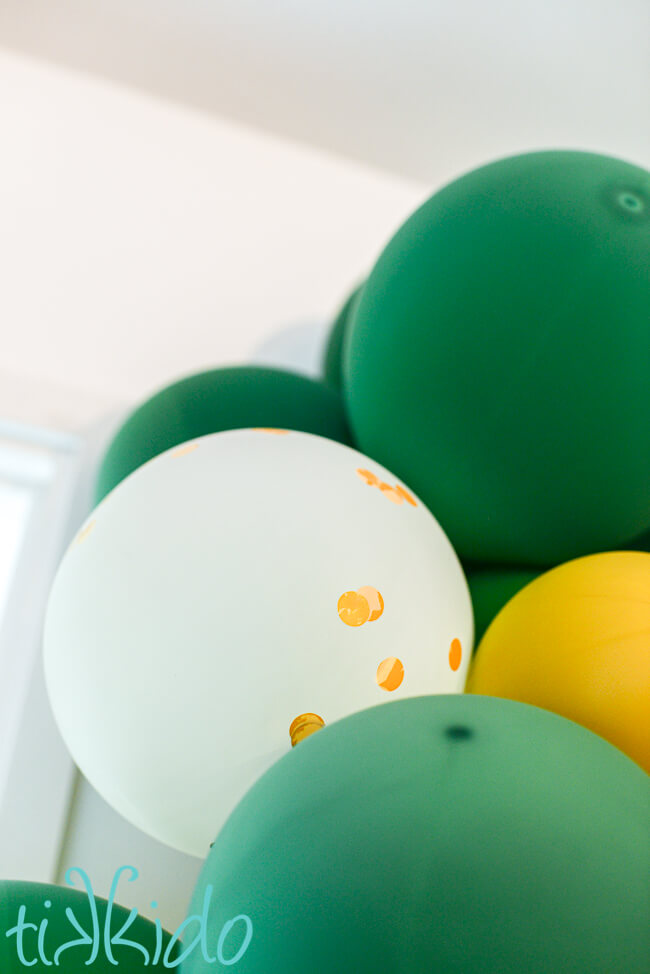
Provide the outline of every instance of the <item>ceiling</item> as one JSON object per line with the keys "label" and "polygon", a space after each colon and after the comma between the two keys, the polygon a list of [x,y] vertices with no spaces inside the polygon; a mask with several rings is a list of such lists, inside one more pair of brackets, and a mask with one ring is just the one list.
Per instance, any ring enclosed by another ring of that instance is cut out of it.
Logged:
{"label": "ceiling", "polygon": [[521,149],[562,146],[606,151],[646,165],[650,162],[650,3],[646,0],[502,0],[497,4],[474,0],[192,0],[5,0],[0,5],[0,43],[14,50],[47,58],[425,182],[442,172],[458,172],[485,160]]}

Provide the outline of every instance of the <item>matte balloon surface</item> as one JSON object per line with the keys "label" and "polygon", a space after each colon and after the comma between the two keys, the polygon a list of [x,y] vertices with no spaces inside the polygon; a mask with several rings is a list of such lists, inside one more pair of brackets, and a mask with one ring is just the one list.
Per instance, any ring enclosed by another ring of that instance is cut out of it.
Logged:
{"label": "matte balloon surface", "polygon": [[638,550],[650,553],[650,530],[641,536],[635,539],[632,543],[625,546],[625,549]]}
{"label": "matte balloon surface", "polygon": [[502,610],[487,631],[476,652],[467,684],[468,692],[514,698],[552,710],[582,724],[611,741],[650,772],[650,554],[639,552],[610,552],[574,560],[545,573],[519,592]]}
{"label": "matte balloon surface", "polygon": [[[243,912],[252,922],[253,936],[235,969],[245,974],[384,974],[551,974],[646,974],[650,939],[647,916],[650,865],[650,780],[636,765],[601,738],[554,714],[509,701],[459,695],[422,697],[367,710],[314,734],[276,764],[251,790],[228,821],[207,858],[193,898],[191,912],[200,912],[205,890],[213,885],[206,942],[213,947],[225,920]],[[232,931],[227,957],[237,956],[245,929],[241,921]],[[183,974],[205,974],[209,969],[195,953],[183,967]]]}
{"label": "matte balloon surface", "polygon": [[472,649],[473,625],[469,591],[457,557],[434,517],[390,472],[355,451],[327,439],[300,433],[262,429],[215,434],[181,445],[138,469],[105,498],[79,533],[60,566],[49,601],[44,633],[45,673],[55,717],[76,762],[100,794],[127,819],[168,845],[202,856],[230,811],[259,775],[306,734],[375,703],[426,692],[462,692]]}
{"label": "matte balloon surface", "polygon": [[506,603],[519,591],[540,574],[534,571],[511,568],[473,568],[466,571],[473,606],[475,629],[475,645],[478,643],[493,620]]}
{"label": "matte balloon surface", "polygon": [[650,440],[650,172],[616,159],[580,152],[542,152],[505,159],[469,173],[438,192],[407,221],[386,248],[364,286],[344,348],[345,390],[349,416],[359,448],[403,477],[435,514],[463,560],[547,566],[584,554],[617,548],[649,528]]}
{"label": "matte balloon surface", "polygon": [[341,399],[337,393],[320,382],[285,370],[252,366],[244,366],[211,370],[185,378],[163,389],[136,409],[115,436],[101,464],[96,485],[96,502],[100,500],[132,471],[169,448],[203,435],[232,429],[254,427],[278,427],[305,431],[351,445],[350,433]]}
{"label": "matte balloon surface", "polygon": [[[106,900],[86,891],[82,880],[76,870],[71,870],[71,880],[77,888],[32,882],[0,880],[0,971],[4,974],[23,974],[27,970],[38,972],[53,970],[73,974],[91,971],[97,974],[112,974],[116,970],[164,970],[174,966],[174,960],[178,958],[178,946],[170,945],[171,935],[152,922],[138,915],[127,925],[131,911],[114,903],[109,906]],[[81,929],[77,929],[65,911],[70,910]],[[119,939],[129,941],[131,945],[117,943]],[[24,907],[22,924],[19,916]],[[125,881],[132,875],[127,872]]]}
{"label": "matte balloon surface", "polygon": [[350,295],[336,317],[329,334],[325,348],[324,365],[324,380],[330,386],[336,389],[341,389],[343,380],[342,373],[342,357],[344,340],[347,329],[360,295],[363,285],[359,285]]}

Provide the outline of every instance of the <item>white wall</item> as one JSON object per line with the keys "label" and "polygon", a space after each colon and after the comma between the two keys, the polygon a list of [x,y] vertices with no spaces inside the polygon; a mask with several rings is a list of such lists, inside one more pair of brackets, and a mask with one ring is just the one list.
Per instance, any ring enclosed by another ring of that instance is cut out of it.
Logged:
{"label": "white wall", "polygon": [[393,230],[424,195],[425,188],[103,82],[0,51],[0,129],[2,141],[0,192],[0,327],[3,331],[0,364],[0,412],[21,413],[19,418],[59,425],[83,426],[120,404],[132,402],[183,373],[243,360],[278,328],[330,317],[358,277],[364,274]]}
{"label": "white wall", "polygon": [[[119,867],[127,865],[134,866],[140,875],[132,882],[127,882],[127,877],[122,877],[115,901],[130,908],[136,907],[141,914],[152,919],[159,917],[165,928],[173,932],[186,916],[192,892],[203,861],[175,851],[151,838],[129,824],[108,806],[87,781],[79,774],[72,802],[65,843],[62,851],[57,882],[64,883],[66,869],[80,865],[89,875],[97,895],[108,897],[114,873]],[[157,908],[152,908],[151,902],[157,902]]]}

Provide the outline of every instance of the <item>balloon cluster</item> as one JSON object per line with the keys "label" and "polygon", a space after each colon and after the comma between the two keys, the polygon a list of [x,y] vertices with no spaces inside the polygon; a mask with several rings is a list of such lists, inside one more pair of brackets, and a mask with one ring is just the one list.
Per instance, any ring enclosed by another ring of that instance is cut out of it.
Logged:
{"label": "balloon cluster", "polygon": [[[231,955],[246,974],[477,972],[643,972],[648,964],[647,896],[650,871],[650,398],[650,174],[630,164],[594,154],[557,151],[511,157],[471,172],[435,193],[397,232],[331,329],[322,382],[278,370],[244,367],[209,371],[173,384],[135,410],[111,443],[98,476],[96,507],[63,558],[51,595],[45,626],[45,670],[54,714],[75,761],[103,796],[126,818],[165,843],[206,858],[191,910],[198,916],[208,888],[214,896],[207,943],[230,917],[249,913],[255,930],[244,951],[233,932]],[[194,951],[182,965],[187,974],[211,970],[208,954]]]}

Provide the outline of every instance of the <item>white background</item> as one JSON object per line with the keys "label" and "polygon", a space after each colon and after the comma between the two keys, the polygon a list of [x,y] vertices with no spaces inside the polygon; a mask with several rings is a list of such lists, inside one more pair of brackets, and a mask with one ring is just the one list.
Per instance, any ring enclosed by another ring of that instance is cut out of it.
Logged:
{"label": "white background", "polygon": [[33,422],[86,424],[116,405],[133,400],[181,374],[247,358],[258,343],[279,328],[331,316],[395,228],[426,192],[423,187],[294,145],[97,80],[0,52],[0,129],[2,145],[0,192],[0,325],[3,335],[0,363],[0,410],[27,409]]}

